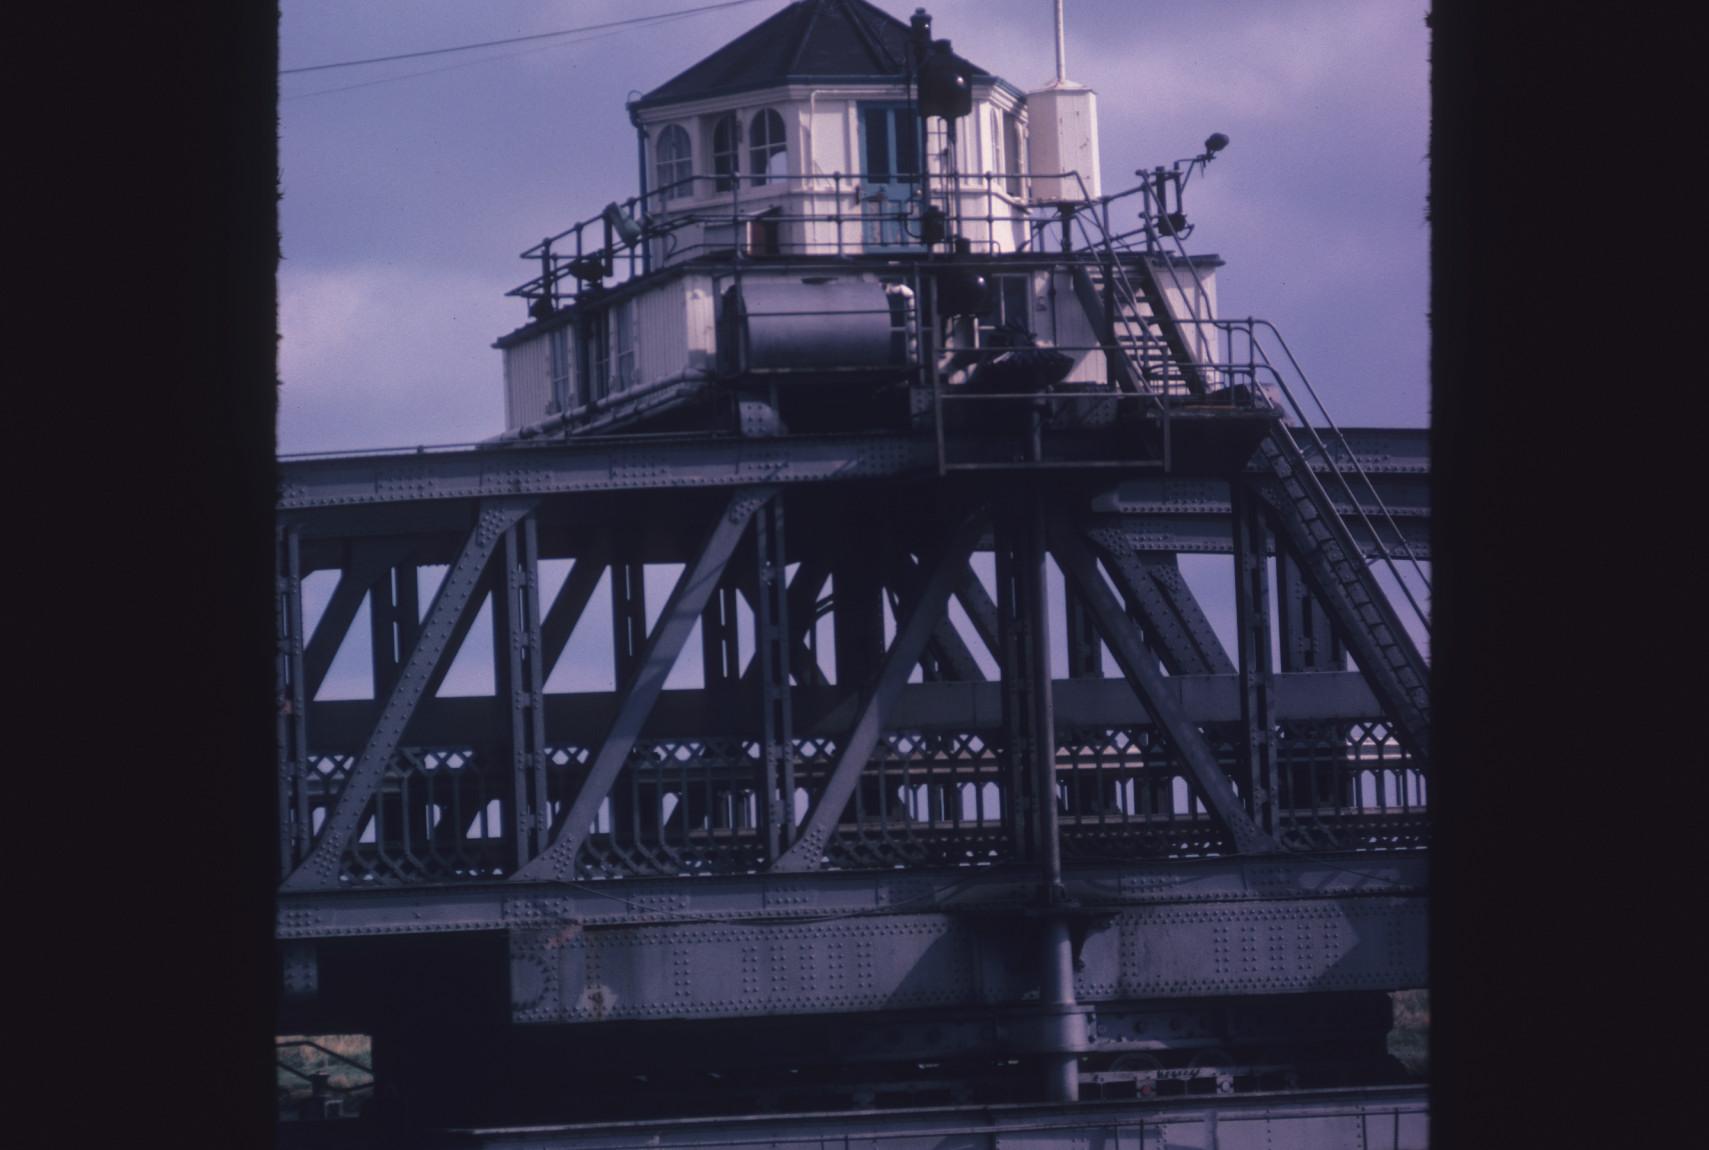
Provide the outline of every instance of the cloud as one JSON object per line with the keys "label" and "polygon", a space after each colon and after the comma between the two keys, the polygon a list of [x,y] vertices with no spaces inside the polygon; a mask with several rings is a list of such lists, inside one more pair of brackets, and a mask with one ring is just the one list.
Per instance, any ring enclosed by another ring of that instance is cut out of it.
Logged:
{"label": "cloud", "polygon": [[280,450],[284,452],[467,441],[497,434],[503,428],[502,365],[490,342],[523,319],[520,304],[501,297],[508,284],[421,267],[358,264],[319,268],[295,268],[287,264],[280,274],[281,375]]}

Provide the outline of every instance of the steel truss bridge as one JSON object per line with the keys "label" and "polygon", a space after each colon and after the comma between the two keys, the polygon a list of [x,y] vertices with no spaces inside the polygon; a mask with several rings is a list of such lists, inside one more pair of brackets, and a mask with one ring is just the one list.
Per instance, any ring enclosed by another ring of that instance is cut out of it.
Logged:
{"label": "steel truss bridge", "polygon": [[[1399,544],[1428,559],[1427,433],[1350,429],[1330,447],[1253,411],[1222,425],[1252,450],[1179,455],[1170,473],[1083,469],[943,472],[935,444],[916,435],[604,437],[547,444],[284,460],[278,500],[278,918],[286,1032],[371,1034],[384,1120],[423,1146],[832,1145],[844,1135],[874,1146],[1248,1146],[1282,1134],[1298,1145],[1422,1146],[1422,1087],[1400,1085],[1384,1049],[1392,990],[1424,986],[1429,784],[1427,669],[1371,568]],[[1193,553],[1231,556],[1237,642],[1225,648],[1177,562]],[[491,695],[440,696],[452,660],[480,618],[492,625]],[[366,607],[371,699],[317,698]],[[610,659],[614,691],[561,693],[544,689],[560,660]],[[305,619],[303,581],[337,573],[318,619]],[[609,612],[612,649],[590,655],[585,620]],[[646,601],[651,565],[679,571],[663,605]],[[670,687],[672,668],[699,659],[700,687]],[[540,564],[574,561],[554,591]],[[1050,656],[1060,622],[1067,670]],[[1352,462],[1367,484],[1339,483]]]}

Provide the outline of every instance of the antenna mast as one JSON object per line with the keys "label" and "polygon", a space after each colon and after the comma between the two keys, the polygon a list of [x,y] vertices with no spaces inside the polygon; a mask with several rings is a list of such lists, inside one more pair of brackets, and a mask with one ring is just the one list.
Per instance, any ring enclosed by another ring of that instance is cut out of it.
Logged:
{"label": "antenna mast", "polygon": [[1054,0],[1056,61],[1056,79],[1059,84],[1066,81],[1064,15],[1063,0]]}

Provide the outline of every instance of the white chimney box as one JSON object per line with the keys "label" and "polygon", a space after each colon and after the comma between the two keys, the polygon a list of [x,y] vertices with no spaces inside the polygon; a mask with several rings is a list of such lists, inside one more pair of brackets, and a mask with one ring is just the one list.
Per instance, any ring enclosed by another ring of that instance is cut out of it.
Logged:
{"label": "white chimney box", "polygon": [[[1076,200],[1101,194],[1096,99],[1094,90],[1070,81],[1057,81],[1027,94],[1029,140],[1028,145],[1029,170],[1032,174],[1031,198],[1035,201]],[[1061,178],[1056,173],[1078,172],[1085,189],[1073,177]]]}

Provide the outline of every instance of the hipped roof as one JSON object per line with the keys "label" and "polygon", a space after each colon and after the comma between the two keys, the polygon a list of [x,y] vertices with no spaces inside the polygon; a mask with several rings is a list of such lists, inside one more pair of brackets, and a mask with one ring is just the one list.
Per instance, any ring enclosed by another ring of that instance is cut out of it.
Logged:
{"label": "hipped roof", "polygon": [[[908,24],[865,0],[798,0],[629,105],[638,109],[803,82],[893,80],[906,74],[911,29]],[[985,78],[991,74],[967,62],[972,76]]]}

